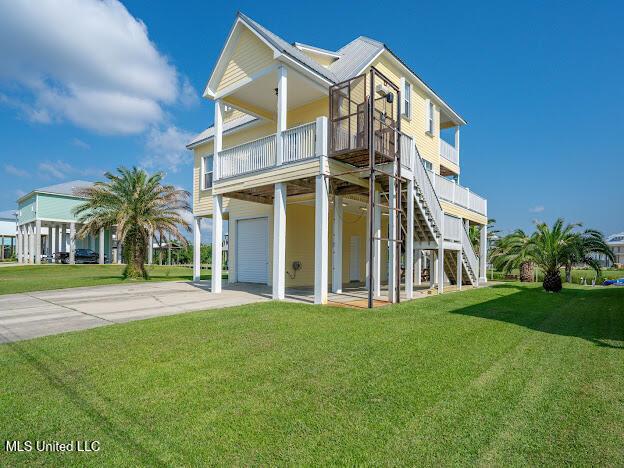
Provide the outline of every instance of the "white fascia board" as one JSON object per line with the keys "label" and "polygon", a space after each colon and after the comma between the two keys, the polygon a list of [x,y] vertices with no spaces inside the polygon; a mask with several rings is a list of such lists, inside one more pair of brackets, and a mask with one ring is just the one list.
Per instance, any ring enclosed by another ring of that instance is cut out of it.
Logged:
{"label": "white fascia board", "polygon": [[305,50],[321,55],[332,57],[337,59],[341,57],[341,55],[335,52],[330,51],[325,49],[319,48],[301,43],[295,42],[294,46],[303,51]]}

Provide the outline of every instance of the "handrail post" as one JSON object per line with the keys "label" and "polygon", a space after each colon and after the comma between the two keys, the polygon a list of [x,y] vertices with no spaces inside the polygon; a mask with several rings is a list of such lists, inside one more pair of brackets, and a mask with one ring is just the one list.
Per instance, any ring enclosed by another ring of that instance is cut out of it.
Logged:
{"label": "handrail post", "polygon": [[283,133],[287,127],[287,69],[284,65],[280,65],[278,69],[277,98],[277,122],[276,145],[276,165],[278,166],[282,164],[284,160],[284,148]]}

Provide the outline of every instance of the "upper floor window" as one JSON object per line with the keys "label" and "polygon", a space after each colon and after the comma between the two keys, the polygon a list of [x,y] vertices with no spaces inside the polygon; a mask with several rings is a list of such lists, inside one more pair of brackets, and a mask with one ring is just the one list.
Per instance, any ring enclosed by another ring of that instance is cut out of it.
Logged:
{"label": "upper floor window", "polygon": [[430,171],[433,171],[433,164],[429,161],[423,158],[422,160],[425,168]]}
{"label": "upper floor window", "polygon": [[402,77],[402,90],[401,88],[402,96],[402,115],[408,119],[412,118],[411,117],[411,86],[409,82]]}
{"label": "upper floor window", "polygon": [[434,134],[434,105],[432,101],[428,99],[427,98],[426,105],[426,131],[431,134]]}
{"label": "upper floor window", "polygon": [[213,183],[213,155],[207,155],[202,158],[202,189],[205,190],[212,187]]}

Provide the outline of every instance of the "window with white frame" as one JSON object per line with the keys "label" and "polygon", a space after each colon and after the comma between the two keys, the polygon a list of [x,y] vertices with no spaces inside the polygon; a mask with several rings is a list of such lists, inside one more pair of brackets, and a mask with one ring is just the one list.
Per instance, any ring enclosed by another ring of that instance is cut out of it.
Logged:
{"label": "window with white frame", "polygon": [[207,155],[202,158],[202,189],[206,190],[212,187],[213,183],[213,154]]}
{"label": "window with white frame", "polygon": [[432,101],[428,99],[426,102],[426,118],[427,116],[426,125],[426,131],[431,134],[433,135],[434,133],[434,105]]}
{"label": "window with white frame", "polygon": [[430,171],[433,171],[433,164],[429,161],[423,158],[422,160],[425,168],[426,169]]}
{"label": "window with white frame", "polygon": [[411,86],[409,82],[404,78],[402,78],[402,102],[403,100],[402,107],[402,115],[408,119],[412,118],[411,117]]}

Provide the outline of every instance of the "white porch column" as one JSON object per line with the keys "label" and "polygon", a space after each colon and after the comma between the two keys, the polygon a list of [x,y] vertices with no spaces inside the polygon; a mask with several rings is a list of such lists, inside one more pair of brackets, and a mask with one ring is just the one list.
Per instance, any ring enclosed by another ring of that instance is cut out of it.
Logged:
{"label": "white porch column", "polygon": [[437,276],[437,261],[436,259],[437,255],[436,251],[430,250],[429,253],[429,268],[430,288],[434,288],[435,283]]}
{"label": "white porch column", "polygon": [[152,233],[150,232],[149,236],[148,245],[148,265],[152,265],[153,263],[153,249],[154,237]]}
{"label": "white porch column", "polygon": [[457,153],[458,161],[458,165],[459,165],[460,145],[460,129],[459,125],[455,127],[454,140],[455,138],[455,146],[454,144]]}
{"label": "white porch column", "polygon": [[422,252],[420,249],[416,249],[414,254],[415,256],[414,274],[415,278],[414,279],[415,285],[420,286],[421,286],[422,282]]}
{"label": "white porch column", "polygon": [[486,267],[487,263],[487,225],[483,225],[480,231],[480,245],[479,268],[479,279],[478,283],[486,283],[487,281]]}
{"label": "white porch column", "polygon": [[457,288],[460,292],[462,289],[462,281],[463,283],[462,276],[463,271],[462,264],[462,249],[460,248],[457,252],[457,269],[456,273],[457,283]]}
{"label": "white porch column", "polygon": [[395,292],[397,279],[396,276],[396,263],[398,259],[396,257],[396,241],[397,213],[395,209],[396,207],[396,199],[395,186],[392,180],[389,184],[389,193],[388,232],[388,260],[388,296],[389,302],[393,303],[396,302],[396,296]]}
{"label": "white porch column", "polygon": [[374,236],[373,247],[373,296],[378,298],[381,294],[381,226],[382,216],[380,194],[378,190],[376,190],[374,200],[375,207],[374,208],[373,231]]}
{"label": "white porch column", "polygon": [[99,258],[98,260],[99,264],[104,264],[105,245],[104,230],[102,227],[99,232],[99,241],[98,250]]}
{"label": "white porch column", "polygon": [[47,251],[46,253],[48,261],[52,258],[54,242],[53,233],[53,229],[52,225],[48,225],[47,246]]}
{"label": "white porch column", "polygon": [[61,252],[67,252],[67,228],[66,224],[62,223],[61,226]]}
{"label": "white porch column", "polygon": [[343,198],[340,196],[335,196],[334,199],[333,225],[332,248],[332,292],[337,293],[342,293],[342,278],[343,274],[342,269],[343,224]]}
{"label": "white porch column", "polygon": [[69,260],[70,264],[75,264],[76,237],[75,239],[76,233],[76,227],[74,222],[70,223],[69,254]]}
{"label": "white porch column", "polygon": [[223,218],[223,199],[222,195],[213,195],[213,211],[212,242],[212,270],[211,291],[214,293],[220,293],[222,290],[222,240]]}
{"label": "white porch column", "polygon": [[283,300],[285,297],[285,281],[286,261],[285,257],[286,251],[286,219],[287,197],[287,183],[276,183],[274,187],[273,240],[273,263],[272,296],[274,300]]}
{"label": "white porch column", "polygon": [[[193,281],[197,282],[201,280],[201,217],[195,217],[193,224]],[[161,265],[162,263],[162,257],[161,259]]]}
{"label": "white porch column", "polygon": [[316,176],[315,199],[315,271],[314,294],[314,300],[315,304],[327,304],[328,275],[328,195],[327,178],[323,175]]}
{"label": "white porch column", "polygon": [[35,264],[35,227],[34,222],[30,222],[28,226],[28,264]]}
{"label": "white porch column", "polygon": [[41,261],[41,239],[41,220],[37,219],[35,222],[35,247],[34,251],[35,257],[35,263],[40,265]]}
{"label": "white porch column", "polygon": [[410,178],[407,185],[407,229],[405,249],[405,285],[406,297],[408,300],[413,299],[414,273],[414,192],[414,180]]}
{"label": "white porch column", "polygon": [[221,164],[219,156],[219,153],[222,149],[223,125],[223,102],[219,99],[215,100],[214,123],[214,134],[213,157],[213,181],[220,179],[221,168],[220,170]]}
{"label": "white porch column", "polygon": [[16,255],[17,261],[19,264],[23,263],[22,252],[22,241],[23,237],[22,233],[21,226],[18,226],[16,232]]}
{"label": "white porch column", "polygon": [[282,133],[287,127],[287,68],[283,65],[279,65],[277,72],[278,79],[277,86],[278,93],[277,98],[277,112],[276,157],[276,161],[277,165],[281,165],[284,160]]}
{"label": "white porch column", "polygon": [[440,238],[439,238],[437,258],[438,293],[443,293],[444,285],[444,233],[445,215],[444,211],[441,211],[440,234]]}
{"label": "white porch column", "polygon": [[55,263],[57,258],[56,254],[57,254],[61,251],[60,247],[61,243],[61,232],[60,225],[56,224],[54,228],[55,234],[55,238],[54,251]]}

